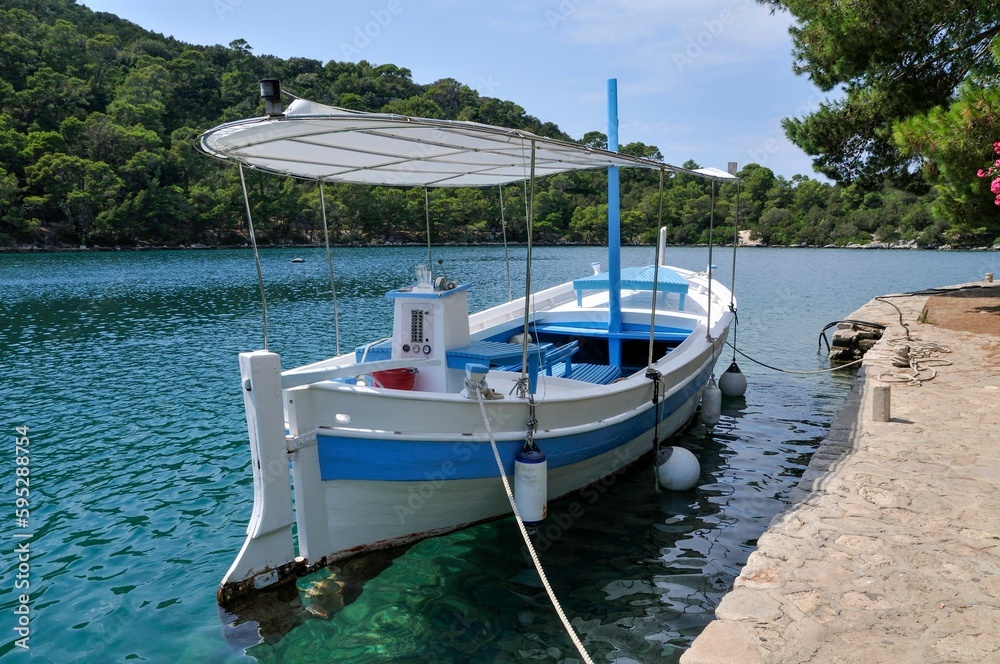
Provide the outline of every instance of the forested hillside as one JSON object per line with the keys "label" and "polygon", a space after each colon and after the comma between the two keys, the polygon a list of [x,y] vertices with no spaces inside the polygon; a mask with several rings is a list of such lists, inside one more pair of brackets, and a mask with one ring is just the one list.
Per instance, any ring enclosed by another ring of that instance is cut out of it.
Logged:
{"label": "forested hillside", "polygon": [[[244,209],[236,170],[194,152],[193,143],[200,132],[224,121],[261,114],[257,79],[278,78],[296,95],[337,107],[486,122],[601,146],[607,138],[597,130],[582,137],[567,137],[554,125],[528,115],[517,103],[483,96],[455,79],[416,84],[403,63],[379,65],[257,55],[243,40],[224,46],[193,46],[148,31],[109,14],[93,12],[69,0],[0,0],[0,195],[0,245],[18,247],[123,247],[243,244],[246,240]],[[922,246],[988,244],[1000,241],[992,230],[967,231],[935,217],[922,189],[866,191],[852,185],[833,185],[803,176],[787,179],[753,163],[742,167],[739,225],[765,243],[815,245],[912,241]],[[330,184],[326,191],[328,214],[338,243],[424,241],[424,191]],[[574,173],[541,180],[535,204],[537,242],[605,243],[605,176],[601,173]],[[248,187],[261,242],[279,244],[320,241],[319,191],[315,185],[248,173]],[[491,242],[502,235],[499,190],[432,190],[429,204],[435,242]],[[672,243],[706,242],[710,213],[709,183],[678,174],[668,180],[663,205]],[[649,242],[654,238],[658,207],[656,174],[625,171],[622,178],[623,242]],[[502,190],[509,239],[525,240],[525,193],[515,185]],[[718,193],[716,238],[732,238],[737,188],[726,184]],[[633,142],[622,151],[662,159],[657,147]],[[685,155],[667,155],[676,164]]]}

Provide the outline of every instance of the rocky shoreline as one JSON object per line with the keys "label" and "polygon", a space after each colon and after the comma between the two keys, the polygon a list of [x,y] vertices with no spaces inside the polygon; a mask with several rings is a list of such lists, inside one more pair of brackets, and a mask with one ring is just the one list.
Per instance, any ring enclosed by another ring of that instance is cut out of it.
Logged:
{"label": "rocky shoreline", "polygon": [[[0,246],[0,253],[57,253],[186,250],[217,250],[250,248],[250,243],[217,245],[194,244],[187,245],[113,246],[39,246],[35,245],[17,246]],[[739,248],[765,248],[790,249],[805,248],[881,250],[960,251],[970,251],[979,252],[1000,251],[1000,245],[972,247],[958,247],[948,244],[937,246],[920,246],[914,241],[891,243],[878,243],[838,245],[812,245],[804,244],[782,245],[765,245],[757,241],[745,240],[742,231]],[[353,242],[346,244],[332,245],[338,247],[380,247],[427,246],[423,242]],[[317,243],[296,243],[292,244],[257,244],[260,249],[317,249],[325,246]],[[502,242],[476,242],[468,243],[448,242],[437,246],[502,246]],[[535,241],[533,246],[592,246],[599,247],[605,245],[570,242],[540,243]],[[525,243],[509,242],[507,246],[525,246]],[[727,243],[719,243],[717,247],[732,247]],[[708,246],[699,244],[670,246]],[[654,246],[650,245],[627,245],[632,246]]]}

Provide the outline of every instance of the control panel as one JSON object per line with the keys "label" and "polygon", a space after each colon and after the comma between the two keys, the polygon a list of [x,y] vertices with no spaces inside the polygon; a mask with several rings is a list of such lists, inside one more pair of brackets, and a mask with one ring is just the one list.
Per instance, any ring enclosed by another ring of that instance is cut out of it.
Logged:
{"label": "control panel", "polygon": [[461,284],[445,290],[439,290],[428,285],[424,287],[412,286],[391,291],[386,295],[394,302],[393,319],[392,360],[438,360],[436,364],[419,365],[414,390],[419,391],[459,392],[464,384],[464,370],[449,368],[447,364],[447,351],[467,346],[470,340],[467,285]]}
{"label": "control panel", "polygon": [[433,353],[434,325],[433,309],[427,307],[421,303],[405,303],[403,307],[404,320],[410,321],[408,327],[404,324],[400,341],[401,357],[414,357],[419,358],[428,357]]}

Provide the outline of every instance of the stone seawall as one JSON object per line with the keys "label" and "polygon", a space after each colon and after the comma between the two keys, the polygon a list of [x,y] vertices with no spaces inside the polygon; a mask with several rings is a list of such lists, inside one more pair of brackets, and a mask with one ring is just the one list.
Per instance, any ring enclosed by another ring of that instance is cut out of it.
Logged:
{"label": "stone seawall", "polygon": [[[945,663],[1000,662],[1000,290],[992,286],[949,294],[896,296],[871,301],[850,318],[886,324],[885,334],[867,353],[852,390],[793,493],[790,508],[775,517],[711,622],[681,659],[681,664],[721,664],[858,662],[894,664],[898,662]],[[902,344],[924,359],[910,368],[892,366]],[[876,407],[876,394],[890,396],[891,410]]]}

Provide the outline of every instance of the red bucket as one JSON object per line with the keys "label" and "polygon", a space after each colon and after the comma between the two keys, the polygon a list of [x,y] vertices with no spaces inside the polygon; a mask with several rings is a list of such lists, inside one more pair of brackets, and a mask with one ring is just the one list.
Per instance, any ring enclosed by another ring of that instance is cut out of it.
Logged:
{"label": "red bucket", "polygon": [[376,383],[376,387],[380,386],[385,388],[401,390],[412,390],[414,386],[416,375],[419,371],[415,368],[401,368],[379,371],[375,371],[371,374]]}

